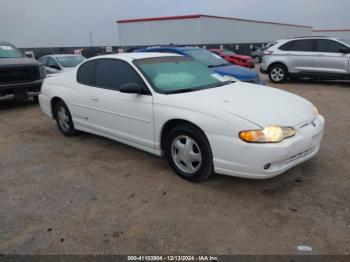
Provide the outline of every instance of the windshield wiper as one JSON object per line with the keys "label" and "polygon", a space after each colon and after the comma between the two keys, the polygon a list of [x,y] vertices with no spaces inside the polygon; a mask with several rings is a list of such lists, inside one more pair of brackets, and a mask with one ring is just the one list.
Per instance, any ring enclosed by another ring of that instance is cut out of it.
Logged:
{"label": "windshield wiper", "polygon": [[225,64],[214,65],[210,65],[207,67],[212,68],[219,67],[231,65],[228,63],[223,63]]}
{"label": "windshield wiper", "polygon": [[184,93],[197,91],[200,89],[196,89],[191,88],[187,89],[175,90],[166,92],[166,94],[173,94]]}
{"label": "windshield wiper", "polygon": [[210,88],[214,88],[219,87],[230,84],[233,82],[231,81],[224,81],[226,82],[221,82],[210,87]]}

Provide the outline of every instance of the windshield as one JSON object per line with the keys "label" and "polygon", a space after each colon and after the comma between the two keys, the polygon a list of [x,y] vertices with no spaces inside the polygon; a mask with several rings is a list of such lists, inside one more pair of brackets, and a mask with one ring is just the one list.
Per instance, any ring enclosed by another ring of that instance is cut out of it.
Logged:
{"label": "windshield", "polygon": [[22,53],[16,49],[12,46],[8,45],[1,45],[0,43],[0,58],[18,58],[23,57]]}
{"label": "windshield", "polygon": [[348,45],[349,47],[350,45],[350,39],[337,39],[340,41]]}
{"label": "windshield", "polygon": [[189,58],[188,57],[177,57],[165,57],[142,59],[136,60],[135,63],[137,66],[143,73],[152,85],[155,90],[160,93],[169,94],[188,92],[221,86],[231,83],[221,76],[217,74],[205,66]]}
{"label": "windshield", "polygon": [[191,50],[186,50],[185,53],[195,60],[209,67],[215,67],[231,65],[229,63],[218,55],[215,54],[207,50],[203,49],[193,49]]}
{"label": "windshield", "polygon": [[86,60],[86,58],[82,56],[58,56],[56,57],[62,67],[74,67],[78,65],[84,61]]}
{"label": "windshield", "polygon": [[231,56],[237,55],[233,52],[228,50],[226,50],[222,53],[224,53],[224,55]]}

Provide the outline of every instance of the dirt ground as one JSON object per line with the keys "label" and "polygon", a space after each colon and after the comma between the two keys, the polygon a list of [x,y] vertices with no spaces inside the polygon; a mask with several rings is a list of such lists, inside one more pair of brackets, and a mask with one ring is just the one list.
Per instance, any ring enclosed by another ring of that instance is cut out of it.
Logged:
{"label": "dirt ground", "polygon": [[303,244],[312,247],[310,254],[350,254],[350,83],[316,82],[299,81],[275,86],[302,96],[312,101],[327,120],[325,136],[320,153],[314,158],[273,179],[257,181],[218,175],[206,182],[198,184],[189,183],[177,177],[170,169],[165,160],[136,149],[96,136],[85,134],[72,138],[63,137],[56,128],[55,122],[46,117],[33,101],[15,105],[10,101],[0,100],[0,253],[5,254],[300,254],[296,247]]}

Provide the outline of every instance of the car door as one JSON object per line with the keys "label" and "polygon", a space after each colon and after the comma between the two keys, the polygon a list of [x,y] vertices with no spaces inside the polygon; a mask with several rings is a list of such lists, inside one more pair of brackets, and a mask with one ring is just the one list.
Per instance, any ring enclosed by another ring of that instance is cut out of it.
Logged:
{"label": "car door", "polygon": [[98,132],[111,136],[123,141],[150,148],[154,148],[153,119],[153,98],[150,92],[146,94],[135,94],[121,93],[119,90],[122,85],[130,83],[136,83],[148,90],[145,83],[140,76],[130,64],[124,61],[116,59],[98,59],[95,72],[95,87],[91,88],[88,100],[89,116],[90,125]]}
{"label": "car door", "polygon": [[88,99],[90,94],[90,90],[94,88],[94,77],[95,69],[97,62],[96,60],[92,60],[82,63],[77,70],[76,81],[73,89],[74,91],[69,99],[71,99],[70,108],[74,124],[85,128],[91,128],[91,124],[89,121]]}
{"label": "car door", "polygon": [[348,71],[349,61],[350,55],[342,52],[341,49],[346,49],[344,50],[350,49],[342,44],[336,41],[328,39],[317,39],[316,42],[315,65],[316,70],[319,74],[328,75],[333,75],[346,74]]}
{"label": "car door", "polygon": [[315,43],[313,39],[303,39],[299,40],[293,40],[280,47],[279,49],[284,51],[283,54],[288,62],[288,68],[290,73],[308,73],[314,71],[314,43]]}

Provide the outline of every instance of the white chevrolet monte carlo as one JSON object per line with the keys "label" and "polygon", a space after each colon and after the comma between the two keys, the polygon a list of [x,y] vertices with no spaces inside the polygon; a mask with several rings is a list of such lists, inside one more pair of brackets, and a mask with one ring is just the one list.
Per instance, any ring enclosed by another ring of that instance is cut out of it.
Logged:
{"label": "white chevrolet monte carlo", "polygon": [[325,123],[324,119],[310,102],[296,95],[273,88],[238,81],[220,76],[205,66],[185,57],[173,54],[149,53],[127,53],[95,57],[86,61],[69,73],[45,79],[39,98],[41,110],[57,121],[58,127],[65,136],[73,136],[82,131],[106,137],[160,156],[164,155],[176,173],[181,177],[191,181],[205,180],[214,173],[257,179],[271,178],[312,157],[318,152],[323,135]]}

